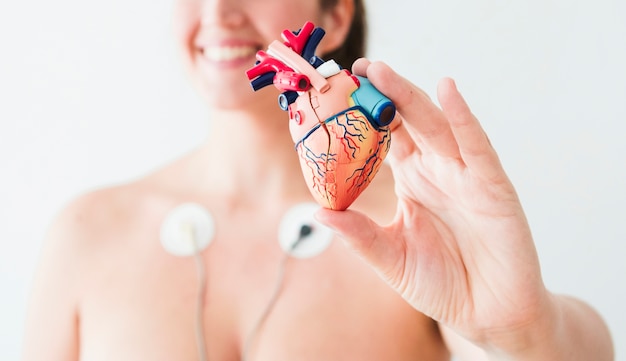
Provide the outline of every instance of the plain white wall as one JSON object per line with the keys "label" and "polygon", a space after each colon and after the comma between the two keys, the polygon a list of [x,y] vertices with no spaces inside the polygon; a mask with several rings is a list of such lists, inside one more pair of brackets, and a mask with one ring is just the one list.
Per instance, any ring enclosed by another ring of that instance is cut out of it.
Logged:
{"label": "plain white wall", "polygon": [[[573,294],[593,304],[605,316],[614,335],[619,359],[626,358],[626,286],[626,229],[624,220],[626,199],[626,4],[616,0],[531,0],[516,2],[488,0],[466,1],[432,1],[368,0],[371,27],[370,58],[386,61],[434,96],[437,81],[444,76],[452,76],[488,132],[520,194],[534,232],[546,283],[553,291]],[[122,0],[91,2],[77,0],[1,2],[0,14],[0,360],[18,359],[27,297],[43,234],[57,211],[78,194],[100,186],[130,180],[183,153],[201,142],[208,129],[205,111],[186,81],[173,48],[170,27],[170,1]]]}

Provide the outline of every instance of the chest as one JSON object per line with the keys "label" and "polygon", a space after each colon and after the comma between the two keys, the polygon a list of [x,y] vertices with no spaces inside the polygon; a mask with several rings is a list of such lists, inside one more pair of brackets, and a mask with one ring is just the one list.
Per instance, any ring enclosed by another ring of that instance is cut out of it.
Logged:
{"label": "chest", "polygon": [[[445,354],[438,333],[430,320],[412,309],[392,291],[359,259],[344,248],[340,241],[334,240],[326,251],[311,259],[286,258],[278,246],[269,246],[259,243],[243,251],[218,240],[202,256],[202,265],[199,269],[194,257],[172,257],[156,247],[105,258],[117,260],[115,264],[95,264],[89,275],[89,285],[81,302],[80,321],[83,360],[133,360],[140,359],[163,360],[197,360],[197,322],[201,323],[209,360],[240,360],[245,348],[249,360],[334,360],[349,359],[372,360],[390,359],[397,360],[439,360]],[[202,298],[200,278],[204,278],[205,293]]]}

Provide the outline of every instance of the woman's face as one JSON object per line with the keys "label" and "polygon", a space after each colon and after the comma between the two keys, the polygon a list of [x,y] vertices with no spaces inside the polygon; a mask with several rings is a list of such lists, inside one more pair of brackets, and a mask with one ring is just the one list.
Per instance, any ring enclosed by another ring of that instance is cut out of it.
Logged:
{"label": "woman's face", "polygon": [[[320,26],[322,19],[319,1],[313,0],[176,0],[175,21],[177,40],[187,69],[206,100],[214,107],[233,108],[250,106],[258,102],[267,102],[269,97],[276,97],[277,92],[269,91],[254,93],[244,72],[254,65],[256,51],[266,48],[272,41],[280,38],[281,32],[285,29],[295,30],[301,27],[305,21],[311,21]],[[318,50],[323,51],[324,41]]]}

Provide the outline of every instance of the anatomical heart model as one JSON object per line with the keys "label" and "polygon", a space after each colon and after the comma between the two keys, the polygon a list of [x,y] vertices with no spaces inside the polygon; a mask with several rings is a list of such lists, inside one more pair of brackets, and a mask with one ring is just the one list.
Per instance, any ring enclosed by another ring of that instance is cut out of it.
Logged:
{"label": "anatomical heart model", "polygon": [[316,201],[324,207],[335,210],[346,210],[370,183],[382,164],[390,146],[390,131],[388,126],[396,112],[394,104],[382,94],[365,78],[351,74],[348,70],[342,69],[333,60],[325,61],[315,55],[315,50],[326,32],[308,21],[300,30],[293,32],[286,30],[282,33],[283,42],[276,40],[269,45],[267,51],[257,51],[257,64],[246,72],[253,88],[257,90],[272,84],[282,92],[278,98],[279,106],[289,114],[289,129],[297,151],[305,180]]}

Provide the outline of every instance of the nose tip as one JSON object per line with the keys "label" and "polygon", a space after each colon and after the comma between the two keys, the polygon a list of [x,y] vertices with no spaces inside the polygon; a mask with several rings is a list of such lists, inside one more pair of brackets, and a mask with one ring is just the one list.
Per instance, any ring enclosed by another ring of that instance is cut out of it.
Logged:
{"label": "nose tip", "polygon": [[242,6],[239,1],[227,0],[208,0],[203,2],[202,15],[201,21],[202,25],[222,26],[232,28],[240,26],[245,22],[245,14]]}

